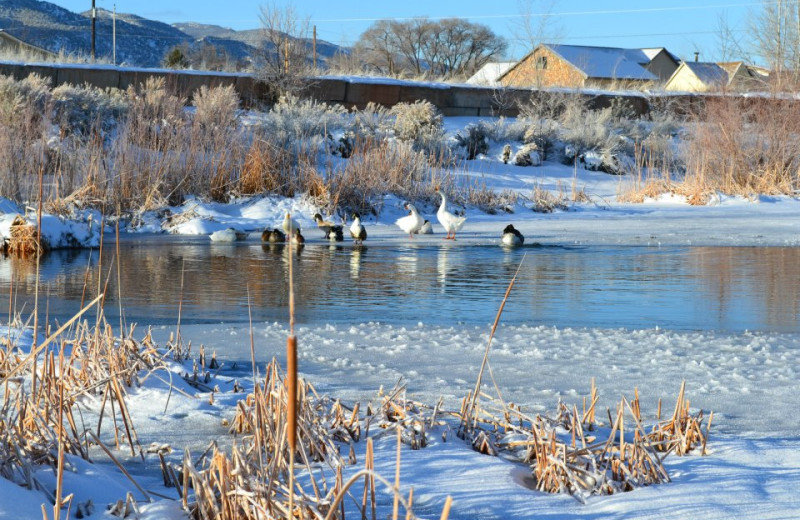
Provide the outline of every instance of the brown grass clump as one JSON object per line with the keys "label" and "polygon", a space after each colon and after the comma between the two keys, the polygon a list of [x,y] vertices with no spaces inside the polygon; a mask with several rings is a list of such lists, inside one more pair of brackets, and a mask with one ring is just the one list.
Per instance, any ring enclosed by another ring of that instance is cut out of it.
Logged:
{"label": "brown grass clump", "polygon": [[10,236],[4,245],[4,249],[9,253],[21,257],[34,256],[47,252],[48,246],[45,240],[40,240],[36,225],[28,223],[22,216],[17,215],[12,222],[10,229]]}

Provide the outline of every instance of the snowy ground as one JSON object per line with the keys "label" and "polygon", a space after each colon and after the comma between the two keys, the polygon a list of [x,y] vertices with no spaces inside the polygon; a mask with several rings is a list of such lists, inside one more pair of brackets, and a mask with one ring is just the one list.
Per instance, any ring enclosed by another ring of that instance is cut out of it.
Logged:
{"label": "snowy ground", "polygon": [[[800,508],[800,447],[795,400],[800,390],[800,334],[750,333],[727,335],[701,331],[570,329],[519,325],[501,326],[489,359],[503,397],[535,412],[554,409],[559,398],[579,405],[596,377],[603,409],[638,387],[645,416],[652,418],[658,398],[673,403],[682,379],[687,381],[687,392],[693,407],[714,411],[709,457],[667,457],[666,465],[673,482],[614,496],[592,497],[585,506],[568,496],[547,495],[530,490],[525,466],[477,454],[451,435],[445,443],[437,433],[429,449],[402,452],[402,488],[414,487],[418,515],[438,519],[447,494],[455,498],[450,518],[531,518],[720,519],[743,518],[796,519]],[[800,201],[786,197],[749,200],[719,196],[707,206],[693,207],[678,199],[668,197],[639,204],[619,204],[615,198],[626,179],[579,169],[577,183],[592,199],[567,211],[550,214],[533,213],[524,197],[513,214],[487,215],[467,207],[467,222],[458,239],[463,245],[497,243],[503,226],[511,222],[531,241],[549,244],[800,246]],[[299,328],[300,372],[321,391],[349,402],[368,400],[381,386],[390,387],[402,376],[413,398],[433,404],[441,395],[452,409],[474,383],[487,338],[488,327],[429,326],[421,316],[420,324],[390,325],[376,323],[322,324]],[[250,342],[247,327],[223,324],[183,327],[183,337],[208,346],[225,345],[218,385],[222,391],[211,406],[206,398],[192,399],[173,393],[165,411],[167,391],[154,381],[133,392],[129,406],[142,443],[170,443],[179,453],[187,446],[196,454],[213,438],[225,438],[221,420],[230,417],[238,396],[227,392],[235,378],[247,384]],[[169,232],[206,235],[229,227],[256,235],[266,227],[279,227],[286,211],[299,220],[309,240],[322,241],[311,219],[316,209],[304,200],[257,198],[226,205],[189,201],[173,213],[187,212],[186,218]],[[569,191],[574,169],[549,162],[540,167],[518,168],[487,159],[476,161],[462,175],[528,196],[535,182],[555,191],[559,181]],[[131,485],[112,464],[76,464],[64,481],[78,503],[92,497],[98,507],[93,517],[101,517],[106,504],[123,497]],[[42,496],[0,479],[0,519],[41,519]],[[366,219],[370,244],[408,240],[393,223],[402,214],[402,201],[389,197],[379,218]],[[275,356],[282,360],[286,334],[285,323],[256,323],[254,329],[259,365]],[[164,493],[155,461],[143,465],[130,459],[131,470],[146,487]],[[178,503],[162,499],[143,507],[143,518],[183,518]],[[389,477],[394,474],[394,444],[388,440],[378,442],[378,470]],[[419,208],[434,224],[435,234],[418,240],[439,240],[443,234],[435,219],[436,207]],[[145,216],[141,232],[161,232],[163,223],[154,214]],[[0,210],[10,214],[15,208],[0,200]],[[155,334],[164,339],[170,330],[160,328]]]}

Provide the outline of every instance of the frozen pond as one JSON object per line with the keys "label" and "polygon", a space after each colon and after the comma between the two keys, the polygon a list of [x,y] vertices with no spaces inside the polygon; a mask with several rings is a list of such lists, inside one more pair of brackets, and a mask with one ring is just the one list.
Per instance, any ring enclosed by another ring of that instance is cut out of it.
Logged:
{"label": "frozen pond", "polygon": [[[503,314],[502,323],[564,327],[691,330],[796,332],[800,318],[799,249],[776,247],[711,247],[535,246],[510,250],[495,246],[419,240],[415,243],[372,243],[360,248],[349,245],[308,244],[296,256],[297,323],[305,325],[375,322],[398,324],[450,325],[457,323],[484,325],[492,322],[507,285],[524,256],[521,273]],[[287,322],[287,296],[288,248],[251,241],[232,244],[213,244],[206,238],[152,237],[123,239],[120,246],[121,272],[116,269],[114,243],[107,243],[99,270],[97,251],[54,251],[44,258],[41,268],[42,292],[49,317],[64,321],[80,308],[80,302],[97,291],[98,282],[107,287],[106,313],[117,320],[120,295],[127,323],[176,324],[182,294],[182,323],[247,322],[249,293],[253,322]],[[7,313],[10,284],[15,286],[13,308],[27,316],[32,307],[36,265],[29,261],[10,258],[0,260],[0,291],[6,295],[3,308]]]}

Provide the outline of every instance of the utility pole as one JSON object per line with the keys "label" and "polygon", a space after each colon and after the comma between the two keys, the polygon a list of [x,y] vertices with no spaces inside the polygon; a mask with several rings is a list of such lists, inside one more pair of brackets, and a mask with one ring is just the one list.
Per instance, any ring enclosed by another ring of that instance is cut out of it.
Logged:
{"label": "utility pole", "polygon": [[317,67],[317,29],[315,24],[313,27],[313,67],[314,73],[316,73]]}
{"label": "utility pole", "polygon": [[116,4],[113,4],[113,15],[112,44],[112,48],[113,64],[116,65]]}
{"label": "utility pole", "polygon": [[96,13],[95,0],[92,0],[91,21],[91,57],[93,62],[95,61],[96,55],[95,39],[96,27]]}

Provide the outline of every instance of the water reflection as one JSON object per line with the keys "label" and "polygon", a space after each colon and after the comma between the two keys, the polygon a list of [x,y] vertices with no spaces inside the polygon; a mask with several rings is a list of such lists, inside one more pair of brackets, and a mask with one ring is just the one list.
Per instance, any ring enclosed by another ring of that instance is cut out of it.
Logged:
{"label": "water reflection", "polygon": [[[579,327],[603,327],[796,331],[800,317],[800,288],[796,273],[800,248],[574,248],[526,247],[515,249],[447,244],[408,244],[395,246],[307,245],[301,249],[278,244],[243,243],[215,244],[198,240],[162,239],[122,241],[119,262],[121,286],[117,288],[116,255],[104,253],[101,266],[97,251],[52,251],[41,263],[42,294],[49,295],[49,315],[63,321],[77,311],[81,302],[108,283],[106,312],[113,317],[120,293],[127,320],[144,324],[175,323],[181,291],[181,271],[184,278],[182,321],[196,322],[247,320],[247,294],[249,289],[254,321],[286,321],[288,312],[287,279],[290,260],[294,264],[298,322],[368,321],[456,323],[490,323],[523,256],[528,253],[503,315],[503,322]],[[11,257],[0,260],[0,290],[14,299],[4,298],[1,316],[13,309],[31,309],[35,282],[35,263]]]}

